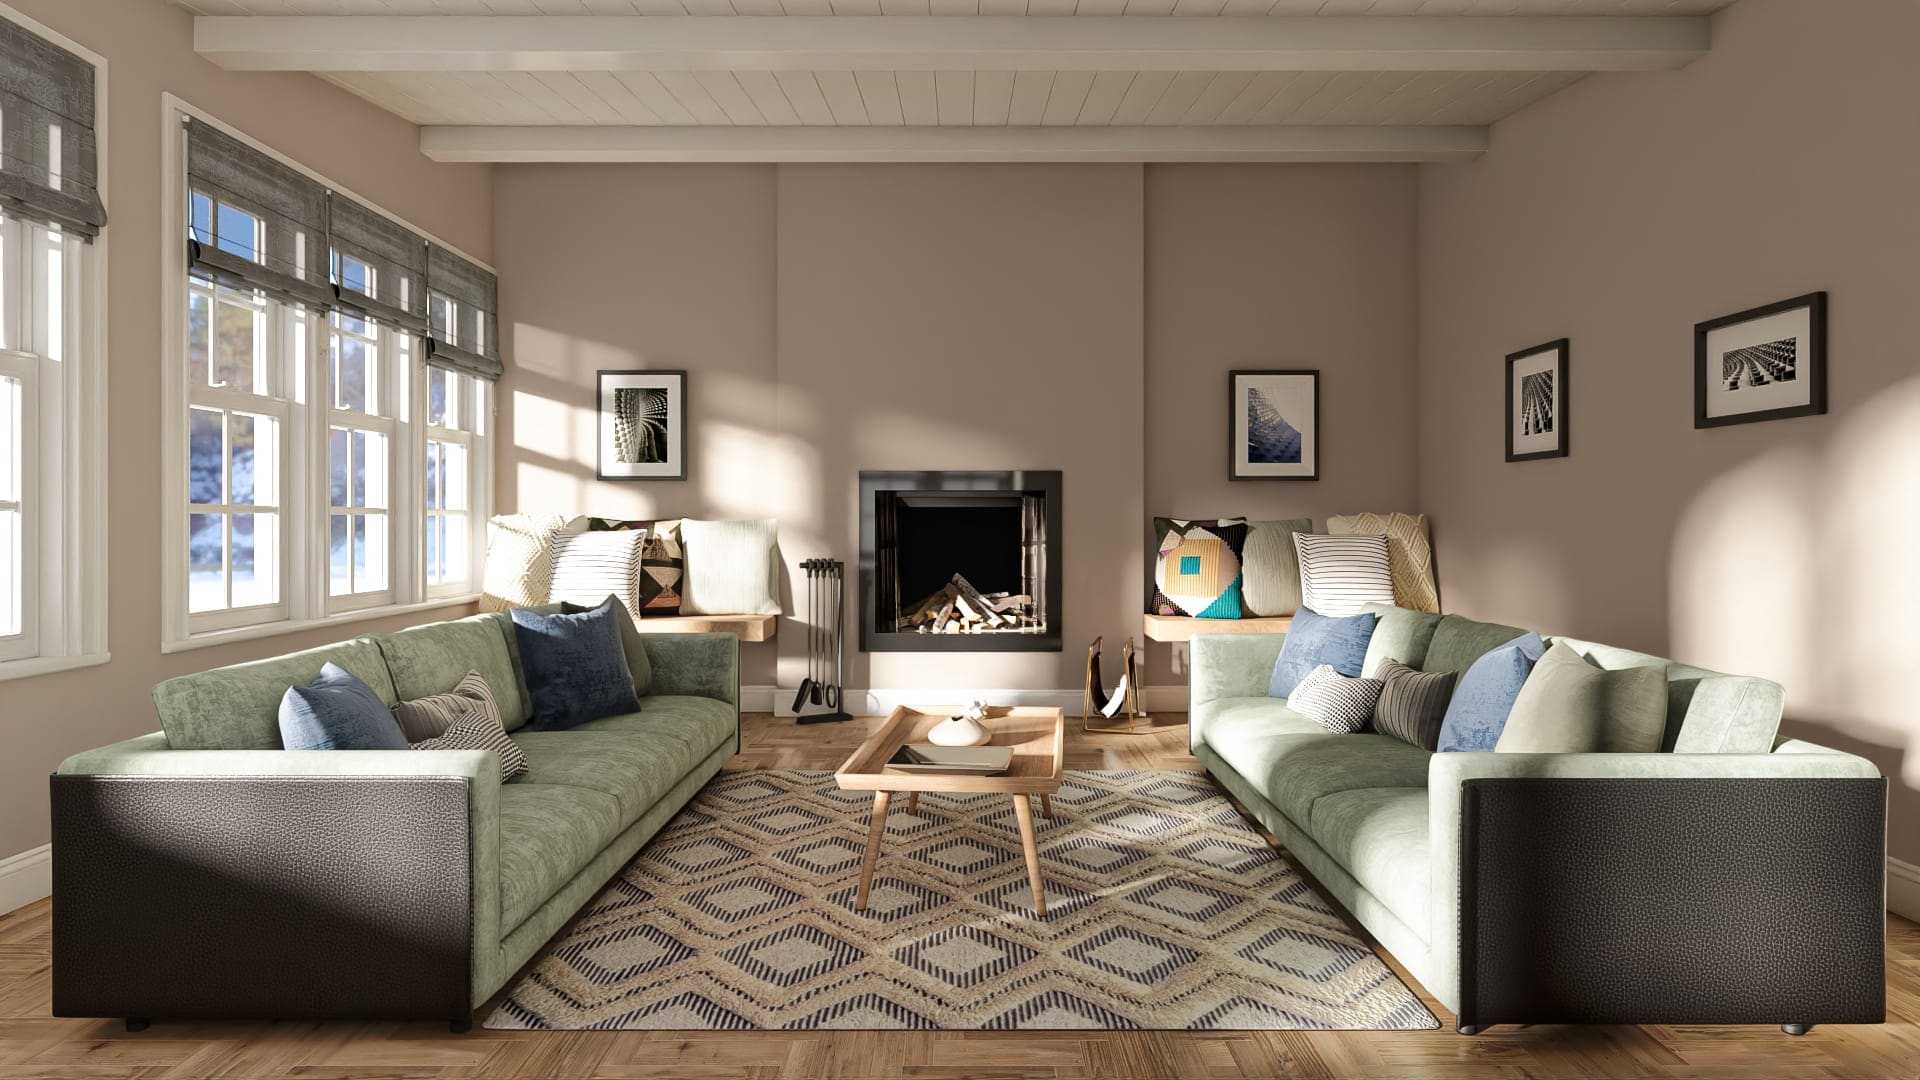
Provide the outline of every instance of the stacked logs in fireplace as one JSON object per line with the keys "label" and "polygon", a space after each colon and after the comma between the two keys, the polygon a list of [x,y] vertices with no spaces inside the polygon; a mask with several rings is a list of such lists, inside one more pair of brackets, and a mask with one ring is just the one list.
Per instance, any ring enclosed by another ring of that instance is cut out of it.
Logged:
{"label": "stacked logs in fireplace", "polygon": [[1002,592],[981,593],[963,575],[956,573],[945,586],[914,604],[905,606],[895,625],[896,632],[931,634],[964,634],[1032,632],[1040,628],[1032,596]]}

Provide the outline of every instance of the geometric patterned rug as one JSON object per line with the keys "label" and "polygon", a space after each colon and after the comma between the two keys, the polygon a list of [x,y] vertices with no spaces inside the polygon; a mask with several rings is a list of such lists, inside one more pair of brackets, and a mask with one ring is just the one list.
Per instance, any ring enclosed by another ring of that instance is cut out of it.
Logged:
{"label": "geometric patterned rug", "polygon": [[922,795],[916,816],[896,796],[867,912],[852,910],[872,793],[840,790],[825,771],[732,771],[719,774],[589,905],[567,933],[550,944],[484,1021],[487,1028],[626,1029],[1428,1029],[1436,1019],[1315,890],[1249,826],[1201,772],[1068,771],[1049,818],[1034,814],[1047,896],[1047,916],[1035,920],[1015,819],[1005,795]]}

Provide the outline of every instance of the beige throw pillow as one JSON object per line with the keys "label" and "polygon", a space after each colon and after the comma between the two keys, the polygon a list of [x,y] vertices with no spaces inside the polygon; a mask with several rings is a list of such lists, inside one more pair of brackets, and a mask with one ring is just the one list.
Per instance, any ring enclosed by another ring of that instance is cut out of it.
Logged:
{"label": "beige throw pillow", "polygon": [[585,530],[586,518],[557,514],[513,514],[496,516],[489,520],[480,611],[500,611],[512,607],[530,607],[548,603],[551,578],[551,534],[556,531],[579,532]]}
{"label": "beige throw pillow", "polygon": [[1495,748],[1497,752],[1540,753],[1659,752],[1666,723],[1668,691],[1665,668],[1648,666],[1609,670],[1598,667],[1567,645],[1555,642],[1535,665],[1517,696]]}
{"label": "beige throw pillow", "polygon": [[686,519],[681,522],[680,537],[685,563],[681,602],[682,612],[689,614],[779,614],[778,583],[777,523],[773,519],[722,521]]}

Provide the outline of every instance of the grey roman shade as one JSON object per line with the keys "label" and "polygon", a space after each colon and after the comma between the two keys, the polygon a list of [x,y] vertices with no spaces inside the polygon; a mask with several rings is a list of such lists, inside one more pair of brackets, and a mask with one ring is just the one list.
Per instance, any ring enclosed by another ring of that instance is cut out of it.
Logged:
{"label": "grey roman shade", "polygon": [[188,184],[193,205],[190,216],[189,257],[194,270],[235,288],[260,290],[286,301],[324,309],[333,306],[334,296],[328,275],[327,191],[318,181],[205,123],[189,120],[186,125]]}
{"label": "grey roman shade", "polygon": [[98,157],[95,135],[95,71],[91,63],[0,17],[0,211],[52,225],[90,239],[107,223],[99,192]]}
{"label": "grey roman shade", "polygon": [[429,291],[453,302],[455,310],[450,326],[439,305],[430,303],[429,364],[497,381],[504,369],[498,354],[497,285],[495,274],[464,258],[437,245],[430,245],[427,252]]}
{"label": "grey roman shade", "polygon": [[365,264],[372,269],[371,279],[335,268],[335,306],[423,336],[427,333],[427,240],[416,232],[336,192],[330,196],[330,243],[334,252]]}

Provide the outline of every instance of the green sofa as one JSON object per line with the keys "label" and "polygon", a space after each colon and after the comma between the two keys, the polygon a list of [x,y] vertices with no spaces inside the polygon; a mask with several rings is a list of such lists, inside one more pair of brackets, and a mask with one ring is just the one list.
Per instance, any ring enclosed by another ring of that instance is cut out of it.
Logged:
{"label": "green sofa", "polygon": [[[1433,753],[1379,733],[1332,734],[1266,692],[1285,635],[1196,635],[1191,646],[1190,744],[1193,754],[1456,1019],[1463,1034],[1497,1022],[1779,1023],[1796,1035],[1815,1022],[1877,1022],[1884,1017],[1884,885],[1885,781],[1869,761],[1806,742],[1776,738],[1785,692],[1764,679],[1720,674],[1609,646],[1560,638],[1600,667],[1661,666],[1671,689],[1664,752],[1648,754]],[[1524,633],[1520,628],[1374,605],[1379,619],[1363,671],[1389,657],[1423,670],[1465,671],[1481,654]]]}
{"label": "green sofa", "polygon": [[[510,618],[493,612],[168,680],[153,691],[163,731],[73,755],[51,777],[54,875],[53,1008],[55,1015],[149,1017],[439,1017],[464,1029],[474,1007],[489,998],[715,774],[739,746],[738,640],[730,634],[643,635],[654,679],[639,713],[602,719],[565,731],[533,731]],[[347,668],[391,702],[447,691],[470,670],[482,672],[530,771],[502,784],[496,755],[483,751],[287,751],[280,749],[276,709],[286,687],[311,680],[328,660]]]}

